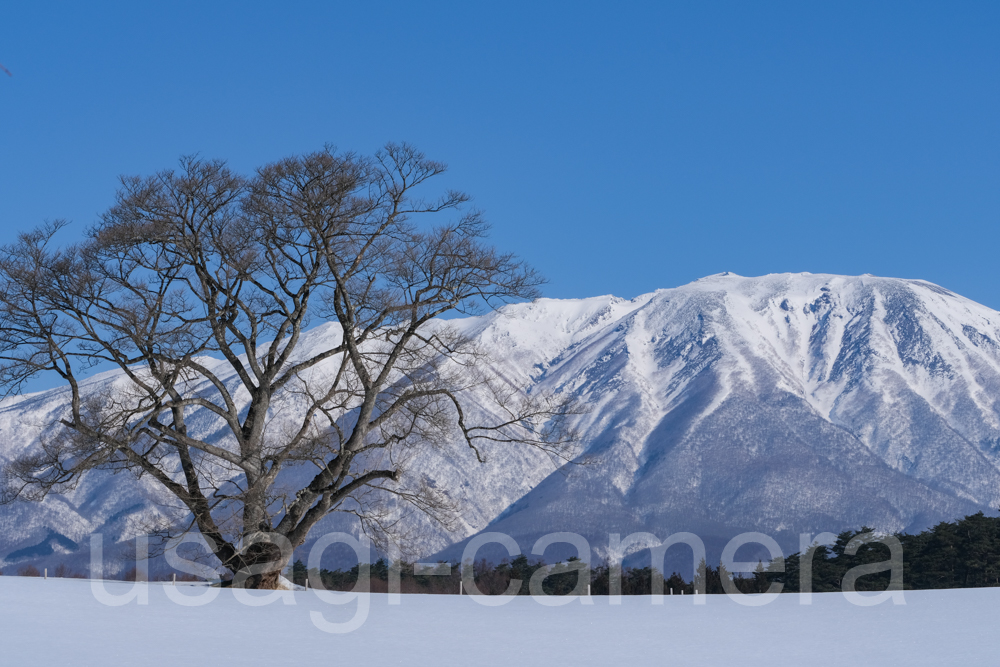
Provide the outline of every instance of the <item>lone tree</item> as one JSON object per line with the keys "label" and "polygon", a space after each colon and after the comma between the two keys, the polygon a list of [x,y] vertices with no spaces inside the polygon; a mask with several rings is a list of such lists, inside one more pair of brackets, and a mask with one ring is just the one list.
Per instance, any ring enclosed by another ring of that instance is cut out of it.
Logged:
{"label": "lone tree", "polygon": [[[115,203],[77,245],[55,248],[61,223],[49,223],[0,250],[0,386],[15,394],[37,373],[56,373],[68,386],[66,411],[38,446],[7,465],[3,500],[35,500],[72,489],[90,469],[126,470],[153,478],[183,504],[188,518],[170,531],[198,531],[239,586],[273,588],[290,554],[275,543],[300,546],[316,523],[333,511],[351,511],[367,522],[379,522],[377,496],[389,493],[443,519],[448,506],[406,474],[406,463],[428,447],[464,442],[483,461],[483,444],[533,446],[564,457],[573,435],[566,429],[567,403],[529,397],[497,376],[476,344],[435,318],[449,312],[469,313],[537,295],[540,277],[516,257],[485,244],[486,224],[461,192],[448,192],[433,201],[415,197],[414,190],[445,169],[408,146],[391,144],[371,157],[325,150],[268,164],[245,178],[221,162],[184,157],[179,170],[122,179]],[[100,392],[81,385],[83,374],[100,363],[119,369],[119,380]],[[304,484],[290,491],[275,484],[280,472],[294,466],[312,466]],[[304,341],[311,316],[337,325],[322,345]],[[425,216],[448,219],[435,227],[420,223]],[[209,416],[212,428],[191,426]]]}

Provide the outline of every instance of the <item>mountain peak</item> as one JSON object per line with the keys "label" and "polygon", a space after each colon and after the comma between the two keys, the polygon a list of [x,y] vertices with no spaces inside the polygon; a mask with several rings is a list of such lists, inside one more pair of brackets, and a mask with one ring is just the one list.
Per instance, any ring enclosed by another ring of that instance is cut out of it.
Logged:
{"label": "mountain peak", "polygon": [[[608,295],[583,299],[546,299],[514,304],[483,316],[447,320],[447,324],[477,339],[504,378],[524,391],[572,394],[586,410],[576,418],[583,454],[592,465],[560,468],[537,450],[494,446],[483,466],[464,447],[438,447],[415,459],[408,473],[430,480],[463,508],[461,531],[451,534],[418,513],[405,514],[418,550],[428,554],[487,528],[507,532],[528,548],[538,535],[552,531],[578,531],[595,545],[606,543],[608,533],[695,531],[709,544],[748,529],[772,534],[784,547],[798,549],[798,531],[836,531],[866,525],[885,530],[913,529],[1000,505],[1000,313],[923,280],[803,273],[743,277],[727,272],[627,300]],[[121,535],[130,513],[157,511],[155,484],[96,473],[64,499],[8,507],[0,517],[0,556],[40,544],[52,530],[82,544],[87,533],[105,529]],[[57,389],[0,405],[0,460],[33,445],[66,399]],[[336,326],[325,323],[302,337],[305,345],[323,346],[338,335]],[[350,515],[330,517],[320,530],[357,530]],[[211,416],[193,413],[190,428],[214,429]],[[106,373],[86,383],[97,392],[115,379]],[[461,542],[441,554],[460,558]]]}
{"label": "mountain peak", "polygon": [[[723,273],[652,294],[642,305],[578,338],[571,350],[557,355],[538,382],[578,394],[592,410],[581,422],[591,466],[548,477],[489,527],[527,541],[548,529],[575,530],[599,540],[601,532],[649,531],[661,535],[682,530],[723,538],[732,533],[755,529],[780,537],[791,550],[797,548],[797,531],[841,530],[866,524],[884,530],[919,529],[933,522],[996,506],[1000,500],[1000,314],[925,280],[785,272],[752,278]],[[580,506],[587,498],[595,515]]]}

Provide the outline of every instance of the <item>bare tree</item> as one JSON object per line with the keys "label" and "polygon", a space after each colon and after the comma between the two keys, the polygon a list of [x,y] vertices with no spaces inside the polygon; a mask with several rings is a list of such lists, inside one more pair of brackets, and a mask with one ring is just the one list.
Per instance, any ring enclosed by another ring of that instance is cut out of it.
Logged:
{"label": "bare tree", "polygon": [[[564,457],[573,435],[565,428],[566,403],[529,397],[494,373],[481,349],[436,318],[448,312],[474,312],[537,295],[540,276],[515,257],[485,244],[486,225],[458,191],[427,201],[413,191],[445,169],[407,145],[389,145],[372,157],[326,150],[269,164],[248,178],[232,172],[223,162],[184,158],[179,170],[123,179],[116,202],[77,246],[55,248],[58,222],[24,234],[0,254],[0,384],[14,394],[39,372],[55,373],[65,381],[70,399],[56,431],[5,469],[5,500],[38,499],[73,488],[89,469],[125,470],[153,478],[183,504],[190,521],[171,530],[197,530],[240,586],[272,588],[290,553],[278,543],[297,548],[320,519],[335,511],[353,511],[365,521],[378,523],[376,498],[388,493],[446,521],[447,504],[406,476],[407,462],[429,447],[463,442],[483,460],[483,446],[528,445]],[[122,372],[112,390],[87,391],[80,381],[96,364],[111,364]],[[302,344],[311,316],[339,325],[323,346]],[[280,472],[294,466],[313,466],[308,483],[290,491],[275,484]],[[189,427],[193,415],[209,415],[225,436]],[[433,228],[418,223],[421,216],[450,216],[450,220]],[[471,394],[494,405],[487,411],[470,407]]]}

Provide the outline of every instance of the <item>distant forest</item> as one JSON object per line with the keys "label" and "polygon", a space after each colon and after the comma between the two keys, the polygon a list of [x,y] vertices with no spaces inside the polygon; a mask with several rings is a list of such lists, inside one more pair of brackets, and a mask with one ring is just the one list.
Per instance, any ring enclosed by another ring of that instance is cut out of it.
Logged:
{"label": "distant forest", "polygon": [[[990,518],[981,512],[953,522],[942,522],[930,529],[915,535],[895,533],[903,548],[903,588],[911,590],[1000,586],[1000,518]],[[872,531],[868,527],[855,531],[843,531],[833,545],[813,548],[813,592],[840,592],[845,574],[854,567],[890,560],[890,547],[878,542],[862,545],[855,555],[846,555],[845,548],[856,537]],[[764,593],[774,581],[784,583],[782,592],[799,592],[801,553],[786,557],[784,572],[777,572],[774,564],[759,564],[756,572],[731,574],[721,565],[717,567],[702,565],[697,576],[705,578],[704,588],[708,594],[723,594],[722,577],[730,577],[738,590],[744,593]],[[513,579],[521,580],[519,595],[529,595],[529,580],[546,563],[521,555],[494,565],[482,560],[473,565],[476,587],[485,595],[499,595],[505,592]],[[413,563],[399,562],[401,593],[458,594],[461,576],[458,564],[440,563],[435,574],[415,574]],[[579,584],[580,562],[573,559],[567,562],[555,564],[543,581],[543,590],[550,595],[570,595]],[[625,595],[650,595],[655,569],[647,567],[623,567],[621,593]],[[356,566],[348,570],[322,570],[318,573],[324,587],[330,590],[351,590],[359,578]],[[890,571],[886,571],[860,576],[854,588],[859,591],[885,591],[889,585]],[[590,591],[592,595],[609,595],[610,570],[606,564],[591,568]],[[665,578],[664,595],[692,595],[696,582],[686,581],[676,572]],[[389,564],[383,559],[371,565],[371,591],[388,592]],[[291,569],[291,580],[304,586],[307,576],[306,566],[298,560]]]}
{"label": "distant forest", "polygon": [[[903,590],[1000,587],[1000,517],[990,518],[980,512],[953,522],[942,522],[930,529],[915,535],[895,533],[903,549]],[[549,568],[541,586],[547,595],[565,595],[586,592],[586,583],[579,585],[580,570],[585,564],[575,559],[549,566],[543,561],[521,555],[494,565],[482,559],[473,565],[473,577],[480,592],[487,595],[501,595],[507,591],[512,580],[521,580],[518,595],[529,595],[529,580],[543,568]],[[702,563],[697,576],[705,580],[688,581],[675,571],[664,579],[664,595],[692,595],[696,586],[710,594],[724,594],[723,579],[730,578],[738,591],[745,593],[764,593],[775,581],[783,584],[782,592],[799,592],[802,554],[797,553],[785,558],[784,572],[777,571],[776,564],[759,563],[755,572],[730,574],[722,564],[715,568]],[[840,592],[845,573],[858,566],[885,562],[890,559],[889,547],[879,542],[863,544],[853,556],[844,552],[853,538],[872,532],[868,527],[859,530],[841,532],[831,546],[813,546],[813,592]],[[456,594],[460,591],[461,570],[458,564],[438,563],[434,573],[416,572],[413,563],[400,562],[400,593]],[[655,568],[645,567],[623,567],[621,595],[649,595],[652,591]],[[356,566],[348,570],[322,570],[314,573],[313,582],[320,581],[327,590],[352,590],[359,578]],[[887,570],[857,577],[854,590],[865,592],[885,591],[889,585],[891,573]],[[591,595],[609,595],[611,570],[606,563],[591,567],[589,584]],[[370,565],[371,592],[388,592],[389,565],[384,559]],[[304,585],[307,579],[307,568],[299,559],[286,573],[295,584]],[[82,578],[86,575],[59,564],[49,575],[64,578]],[[42,572],[30,564],[5,573],[23,576],[42,576]],[[126,580],[134,580],[137,572],[133,569],[121,576]],[[196,581],[197,577],[178,575],[176,581]],[[161,573],[155,579],[169,581],[173,575]]]}

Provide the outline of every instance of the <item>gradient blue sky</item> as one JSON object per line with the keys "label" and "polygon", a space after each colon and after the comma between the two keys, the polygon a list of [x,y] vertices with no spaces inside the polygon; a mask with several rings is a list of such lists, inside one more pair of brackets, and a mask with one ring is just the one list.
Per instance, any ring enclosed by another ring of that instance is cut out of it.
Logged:
{"label": "gradient blue sky", "polygon": [[162,170],[188,152],[227,159],[240,170],[327,143],[369,153],[388,140],[406,140],[451,166],[445,185],[466,189],[494,223],[494,241],[518,252],[548,276],[547,296],[578,297],[610,293],[628,297],[726,270],[746,275],[793,271],[888,275],[929,279],[994,308],[1000,308],[1000,3],[990,2],[731,3],[297,2],[131,3],[6,3],[0,15],[0,60],[15,76],[0,75],[0,243],[46,219],[69,218],[81,233],[112,200],[118,174]]}

